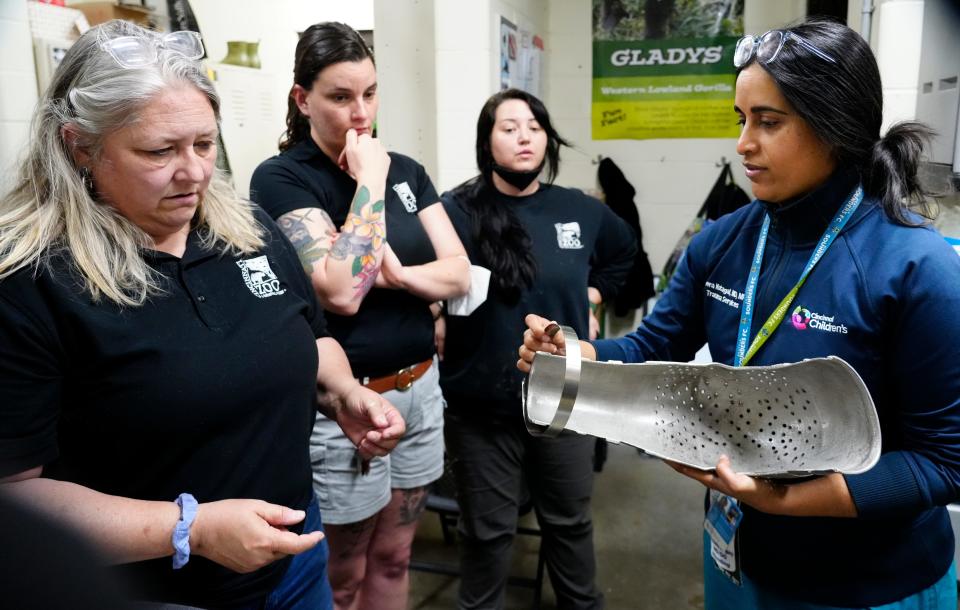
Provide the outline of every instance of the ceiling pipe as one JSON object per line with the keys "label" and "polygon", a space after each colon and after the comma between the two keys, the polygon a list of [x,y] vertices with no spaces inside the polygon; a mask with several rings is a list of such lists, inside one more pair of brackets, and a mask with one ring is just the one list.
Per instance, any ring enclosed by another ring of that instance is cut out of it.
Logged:
{"label": "ceiling pipe", "polygon": [[873,0],[863,0],[861,18],[861,36],[869,45],[871,34],[871,20],[874,9]]}

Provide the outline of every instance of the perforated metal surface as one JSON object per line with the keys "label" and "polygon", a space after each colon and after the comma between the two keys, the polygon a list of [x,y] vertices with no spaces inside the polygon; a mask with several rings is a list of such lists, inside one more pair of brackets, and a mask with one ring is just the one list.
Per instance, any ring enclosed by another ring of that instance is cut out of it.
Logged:
{"label": "perforated metal surface", "polygon": [[[767,477],[793,477],[835,471],[853,473],[868,470],[880,456],[880,429],[872,399],[858,374],[843,360],[831,357],[775,366],[735,368],[719,364],[687,364],[655,362],[640,364],[582,362],[578,390],[565,429],[630,444],[654,455],[703,469],[713,468],[721,454],[729,455],[736,471]],[[529,427],[540,429],[554,419],[566,375],[566,358],[538,353],[524,391],[524,408]]]}

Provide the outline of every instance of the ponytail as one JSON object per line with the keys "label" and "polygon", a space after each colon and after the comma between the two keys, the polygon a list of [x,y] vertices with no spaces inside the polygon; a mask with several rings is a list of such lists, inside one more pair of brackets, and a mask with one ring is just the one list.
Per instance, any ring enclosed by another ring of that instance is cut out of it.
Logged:
{"label": "ponytail", "polygon": [[911,213],[915,213],[929,220],[933,218],[934,212],[928,202],[933,193],[924,188],[918,177],[918,170],[924,148],[935,133],[927,126],[916,122],[901,122],[891,127],[884,137],[874,143],[866,166],[862,169],[865,193],[879,199],[886,213],[892,220],[905,225],[917,225],[915,221],[911,220]]}
{"label": "ponytail", "polygon": [[310,127],[308,119],[300,112],[291,90],[288,100],[288,111],[286,119],[286,130],[279,142],[279,150],[282,152],[287,150],[299,142],[306,140],[310,134]]}

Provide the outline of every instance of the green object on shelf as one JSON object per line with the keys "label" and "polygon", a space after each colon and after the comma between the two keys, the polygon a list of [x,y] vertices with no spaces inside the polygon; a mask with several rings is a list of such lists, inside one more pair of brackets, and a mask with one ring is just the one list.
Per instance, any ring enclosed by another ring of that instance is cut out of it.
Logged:
{"label": "green object on shelf", "polygon": [[244,41],[227,41],[228,51],[227,56],[220,63],[241,66],[249,66],[249,59],[247,53],[247,47],[248,43]]}
{"label": "green object on shelf", "polygon": [[247,42],[246,44],[247,66],[252,68],[259,69],[261,66],[259,55],[259,47],[260,41],[255,42]]}

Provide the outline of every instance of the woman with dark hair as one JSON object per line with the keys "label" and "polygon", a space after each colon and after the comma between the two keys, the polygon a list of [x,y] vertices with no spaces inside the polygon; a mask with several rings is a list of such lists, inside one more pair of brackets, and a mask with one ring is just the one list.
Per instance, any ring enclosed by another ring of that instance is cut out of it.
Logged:
{"label": "woman with dark hair", "polygon": [[[715,361],[738,366],[775,364],[833,355],[852,364],[867,385],[876,406],[883,435],[882,455],[875,467],[861,474],[830,474],[789,483],[768,481],[739,474],[725,456],[711,472],[675,465],[674,469],[708,486],[712,503],[737,501],[743,516],[732,542],[705,535],[705,590],[708,609],[877,607],[955,610],[957,603],[954,539],[945,505],[959,498],[960,478],[960,261],[942,237],[924,222],[925,194],[916,174],[928,129],[912,122],[895,125],[881,138],[882,92],[877,64],[867,43],[851,29],[836,23],[812,20],[795,27],[742,38],[737,47],[735,108],[743,127],[737,146],[757,200],[711,225],[693,239],[663,298],[635,332],[621,339],[582,343],[584,358],[627,361],[661,360],[688,361],[706,341]],[[544,336],[547,319],[530,315],[519,366],[527,371],[535,350],[563,353],[564,339]],[[707,287],[738,293],[741,304],[715,301]]]}
{"label": "woman with dark hair", "polygon": [[377,76],[372,53],[358,33],[345,24],[325,22],[309,27],[297,45],[286,132],[279,155],[263,162],[253,175],[250,195],[272,215],[293,244],[327,314],[329,331],[344,347],[352,367],[361,382],[395,404],[407,422],[407,433],[390,457],[367,462],[331,419],[318,418],[312,438],[314,481],[331,551],[329,574],[337,607],[383,610],[406,607],[410,548],[429,484],[443,474],[443,402],[435,360],[433,302],[463,294],[469,288],[469,261],[423,167],[407,156],[386,152],[372,134],[378,105]]}
{"label": "woman with dark hair", "polygon": [[[613,298],[631,268],[636,248],[632,230],[609,209],[581,192],[551,184],[559,168],[559,149],[567,143],[557,133],[542,102],[528,93],[512,89],[495,94],[483,106],[477,124],[476,156],[480,175],[443,196],[444,203],[472,261],[490,269],[491,277],[487,300],[468,316],[447,315],[445,355],[440,374],[448,404],[446,438],[454,469],[461,510],[461,608],[502,608],[511,548],[521,504],[528,489],[542,532],[546,563],[560,608],[601,608],[604,597],[596,587],[590,504],[592,488],[594,439],[571,434],[548,440],[527,435],[521,416],[520,375],[516,368],[515,338],[522,330],[525,311],[548,311],[552,317],[568,320],[587,337],[590,291],[596,302]],[[537,181],[546,168],[547,183]]]}

